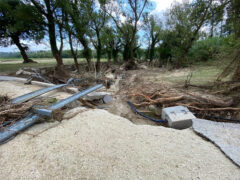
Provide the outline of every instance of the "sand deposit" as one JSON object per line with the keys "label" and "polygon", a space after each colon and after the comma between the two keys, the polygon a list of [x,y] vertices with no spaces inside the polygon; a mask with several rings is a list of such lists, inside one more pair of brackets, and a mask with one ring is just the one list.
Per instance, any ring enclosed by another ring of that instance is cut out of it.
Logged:
{"label": "sand deposit", "polygon": [[[197,135],[190,129],[180,131],[159,126],[141,125],[136,125],[126,119],[110,113],[104,110],[90,110],[81,112],[75,116],[63,121],[59,124],[53,123],[45,123],[36,125],[13,139],[12,141],[0,146],[0,179],[205,179],[240,179],[240,169],[235,165],[216,147],[211,143],[203,139]],[[7,94],[14,97],[39,88],[34,86],[28,86],[17,83],[7,82],[0,82],[0,94]],[[62,97],[67,94],[58,93]],[[48,130],[42,131],[47,128]]]}

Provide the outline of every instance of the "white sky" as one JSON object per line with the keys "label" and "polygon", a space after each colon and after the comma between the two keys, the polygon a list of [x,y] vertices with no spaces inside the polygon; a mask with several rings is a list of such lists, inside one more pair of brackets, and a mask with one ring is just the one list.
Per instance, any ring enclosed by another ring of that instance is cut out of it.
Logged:
{"label": "white sky", "polygon": [[[181,2],[186,0],[151,0],[154,1],[156,4],[156,9],[151,13],[155,14],[159,14],[161,17],[163,12],[164,11],[169,8],[174,1]],[[44,43],[36,44],[32,41],[28,42],[24,42],[24,43],[29,44],[29,49],[32,51],[46,50],[50,50],[50,46],[48,44]],[[17,52],[19,51],[17,47],[14,45],[6,47],[1,47],[0,45],[0,52]],[[68,48],[68,46],[65,47]]]}
{"label": "white sky", "polygon": [[181,2],[184,0],[151,0],[154,1],[156,4],[156,9],[152,12],[155,13],[160,13],[169,8],[170,8],[172,3],[176,1],[177,2]]}

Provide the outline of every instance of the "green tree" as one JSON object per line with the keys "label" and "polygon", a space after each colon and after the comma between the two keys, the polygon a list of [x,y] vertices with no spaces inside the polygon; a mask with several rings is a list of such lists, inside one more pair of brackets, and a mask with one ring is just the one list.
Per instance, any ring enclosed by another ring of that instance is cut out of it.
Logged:
{"label": "green tree", "polygon": [[90,20],[90,27],[92,31],[92,32],[90,35],[91,41],[96,50],[97,54],[97,56],[96,71],[99,72],[100,71],[101,63],[101,58],[103,46],[103,33],[105,29],[104,28],[105,24],[107,23],[108,17],[106,13],[106,1],[100,1],[100,7],[97,7],[96,2],[94,2],[89,10],[90,13],[89,14],[91,19]]}
{"label": "green tree", "polygon": [[103,31],[103,35],[102,37],[104,46],[107,53],[108,59],[108,65],[110,65],[111,60],[112,56],[114,61],[116,64],[118,61],[118,54],[120,51],[122,47],[121,38],[121,36],[118,30],[113,28],[114,27],[106,26]]}
{"label": "green tree", "polygon": [[[59,11],[56,1],[57,0],[27,0],[29,1],[35,6],[39,13],[41,13],[43,17],[44,15],[45,22],[47,29],[48,32],[50,45],[53,56],[55,58],[57,62],[57,66],[60,68],[62,68],[63,62],[61,54],[62,48],[62,46],[60,46],[60,49],[57,45],[57,29],[56,29],[58,24],[56,23],[57,19],[56,15],[58,15]],[[61,29],[58,30],[61,31]]]}
{"label": "green tree", "polygon": [[[125,48],[123,56],[124,56],[125,60],[128,60],[128,68],[131,69],[135,67],[134,51],[134,47],[136,44],[136,39],[137,33],[139,29],[139,22],[142,18],[144,13],[148,12],[147,11],[146,7],[151,3],[147,0],[126,0],[128,1],[120,0],[116,0],[116,4],[112,3],[112,7],[109,7],[109,9],[110,13],[109,13],[116,25],[116,26],[121,33],[123,37],[125,40]],[[128,49],[129,53],[125,51]],[[117,4],[117,7],[113,6]]]}
{"label": "green tree", "polygon": [[168,15],[168,24],[170,29],[176,32],[175,34],[177,39],[180,44],[179,46],[175,46],[175,50],[176,66],[178,68],[182,67],[182,65],[187,55],[195,40],[197,40],[199,33],[200,29],[205,25],[211,16],[211,8],[213,4],[213,0],[207,1],[209,0],[197,0],[190,3],[185,3],[181,4],[177,3],[172,6]]}
{"label": "green tree", "polygon": [[155,18],[152,14],[151,16],[145,16],[144,19],[144,24],[145,36],[148,42],[148,56],[146,56],[150,59],[150,63],[151,63],[155,55],[155,47],[157,43],[159,43],[160,40],[161,30],[162,25],[160,20],[156,20],[156,16]]}
{"label": "green tree", "polygon": [[[232,14],[228,16],[230,16],[233,22],[233,27],[234,31],[235,39],[238,40],[240,39],[240,1],[236,0],[231,0],[230,5],[230,7]],[[236,70],[235,70],[233,75],[232,80],[236,81],[240,81],[240,47],[238,47],[238,49],[234,58],[235,60],[233,61],[237,61]]]}
{"label": "green tree", "polygon": [[31,5],[25,4],[19,0],[3,0],[1,1],[0,2],[0,38],[1,40],[0,45],[4,46],[8,46],[10,44],[15,44],[18,48],[24,61],[22,62],[26,63],[33,62],[32,60],[28,58],[26,51],[27,49],[28,51],[28,47],[27,45],[22,43],[21,40],[33,40],[38,43],[43,37],[44,35],[44,31],[43,20],[42,16],[37,12],[35,7]]}
{"label": "green tree", "polygon": [[88,64],[89,71],[91,68],[91,58],[92,54],[91,50],[89,46],[89,41],[87,37],[88,33],[90,30],[90,21],[91,19],[89,15],[90,11],[92,11],[92,3],[94,3],[90,0],[58,0],[58,5],[64,9],[66,14],[69,18],[69,24],[71,24],[73,34],[72,35],[76,38],[77,38],[83,47],[83,55],[86,59]]}

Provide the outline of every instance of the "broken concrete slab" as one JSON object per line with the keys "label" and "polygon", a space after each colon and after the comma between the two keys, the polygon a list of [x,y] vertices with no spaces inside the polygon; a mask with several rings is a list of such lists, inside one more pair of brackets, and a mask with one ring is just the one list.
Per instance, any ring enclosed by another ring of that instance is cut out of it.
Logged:
{"label": "broken concrete slab", "polygon": [[102,99],[105,97],[103,96],[109,95],[110,97],[111,94],[107,92],[94,92],[87,94],[84,98],[84,100],[90,101]]}
{"label": "broken concrete slab", "polygon": [[217,122],[201,119],[194,119],[193,122],[193,128],[195,132],[206,138],[216,145],[216,146],[220,148],[222,152],[236,164],[240,167],[240,124],[231,123]]}

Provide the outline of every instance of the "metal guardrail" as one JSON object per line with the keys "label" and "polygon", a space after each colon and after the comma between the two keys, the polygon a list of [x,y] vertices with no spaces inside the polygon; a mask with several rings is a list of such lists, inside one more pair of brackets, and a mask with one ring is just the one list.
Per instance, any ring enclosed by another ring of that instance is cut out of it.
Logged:
{"label": "metal guardrail", "polygon": [[[102,85],[104,84],[98,84],[98,85],[91,87],[83,91],[77,93],[52,105],[47,109],[37,109],[33,110],[33,113],[31,113],[26,117],[18,121],[12,125],[4,128],[5,129],[0,130],[0,144],[2,144],[6,142],[20,132],[28,128],[36,123],[43,117],[52,117],[52,111],[55,110],[59,109],[68,104],[91,92],[92,92],[104,86]],[[32,95],[28,95],[28,96],[32,98]]]}
{"label": "metal guardrail", "polygon": [[41,95],[56,89],[69,85],[71,81],[72,83],[73,79],[74,78],[70,78],[67,82],[66,84],[62,84],[49,87],[45,88],[35,91],[26,94],[13,99],[12,102],[14,104],[16,104],[24,102],[29,100],[33,98]]}
{"label": "metal guardrail", "polygon": [[13,99],[12,102],[14,104],[16,104],[24,102],[29,100],[33,98],[41,95],[51,91],[62,87],[67,86],[67,84],[62,84],[58,85],[50,87],[45,88],[29,93],[18,97]]}
{"label": "metal guardrail", "polygon": [[32,112],[43,116],[52,117],[53,111],[59,109],[72,102],[87,94],[96,90],[104,86],[102,85],[104,84],[99,84],[97,85],[92,87],[75,94],[74,95],[60,101],[56,103],[45,109],[37,109],[33,108]]}

